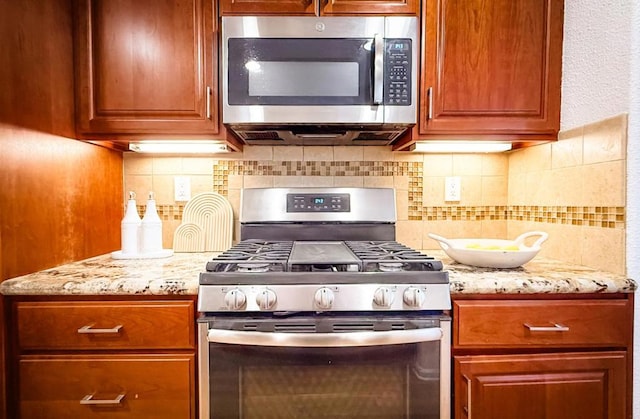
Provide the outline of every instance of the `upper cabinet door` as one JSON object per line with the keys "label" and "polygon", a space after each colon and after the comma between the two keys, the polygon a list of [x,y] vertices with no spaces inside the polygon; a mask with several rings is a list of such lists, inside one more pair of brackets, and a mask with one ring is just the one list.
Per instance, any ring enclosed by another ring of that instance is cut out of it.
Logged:
{"label": "upper cabinet door", "polygon": [[219,4],[221,15],[267,15],[271,14],[276,15],[305,15],[314,15],[316,10],[315,0],[220,0]]}
{"label": "upper cabinet door", "polygon": [[270,15],[356,15],[360,14],[365,15],[375,14],[380,15],[418,15],[419,7],[419,0],[369,0],[365,1],[359,0],[220,0],[220,15]]}
{"label": "upper cabinet door", "polygon": [[419,132],[420,138],[478,138],[481,134],[504,139],[555,140],[559,129],[563,20],[564,6],[562,0],[430,0],[423,3],[423,59]]}
{"label": "upper cabinet door", "polygon": [[405,15],[418,15],[419,9],[419,0],[371,0],[367,1],[357,0],[318,0],[321,4],[320,6],[321,14],[333,15],[336,14],[356,14]]}
{"label": "upper cabinet door", "polygon": [[78,0],[76,13],[77,128],[79,136],[91,138],[95,135],[176,134],[214,134],[219,132],[217,90],[217,32],[212,1],[190,0],[177,2],[172,0]]}

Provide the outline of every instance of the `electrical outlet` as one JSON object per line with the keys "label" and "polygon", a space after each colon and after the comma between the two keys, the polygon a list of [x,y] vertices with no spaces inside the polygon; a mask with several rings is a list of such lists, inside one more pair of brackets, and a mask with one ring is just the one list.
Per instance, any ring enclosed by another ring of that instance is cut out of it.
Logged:
{"label": "electrical outlet", "polygon": [[191,199],[190,177],[178,176],[174,178],[174,183],[175,201],[187,201]]}
{"label": "electrical outlet", "polygon": [[460,201],[461,197],[461,178],[458,176],[454,176],[450,177],[445,177],[445,201]]}

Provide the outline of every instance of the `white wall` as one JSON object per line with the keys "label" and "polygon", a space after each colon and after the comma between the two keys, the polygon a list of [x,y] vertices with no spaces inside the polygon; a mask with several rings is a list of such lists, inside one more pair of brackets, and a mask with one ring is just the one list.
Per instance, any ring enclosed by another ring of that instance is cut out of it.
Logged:
{"label": "white wall", "polygon": [[563,58],[561,125],[561,130],[567,130],[629,111],[630,52],[631,29],[630,18],[632,9],[637,7],[635,0],[565,0],[565,12]]}
{"label": "white wall", "polygon": [[[640,27],[640,4],[635,0],[567,0],[565,6],[561,125],[561,130],[577,127],[625,112],[629,112],[629,125],[627,151],[627,250],[627,275],[640,282],[640,31],[631,29]],[[640,304],[636,304],[635,317],[633,418],[640,418]]]}
{"label": "white wall", "polygon": [[[565,0],[565,10],[561,129],[566,130],[627,112],[629,113],[627,160],[627,209],[626,260],[628,276],[640,282],[640,31],[631,28],[640,28],[640,3],[635,0]],[[640,304],[636,302],[635,317],[634,385],[633,418],[640,418]]]}
{"label": "white wall", "polygon": [[[640,136],[640,32],[637,28],[640,28],[640,4],[634,3],[631,18],[631,27],[636,28],[632,35],[631,50],[630,105],[628,132],[627,177],[627,259],[628,275],[640,282]],[[640,418],[640,300],[637,300],[635,312],[634,345],[634,394],[633,417]]]}

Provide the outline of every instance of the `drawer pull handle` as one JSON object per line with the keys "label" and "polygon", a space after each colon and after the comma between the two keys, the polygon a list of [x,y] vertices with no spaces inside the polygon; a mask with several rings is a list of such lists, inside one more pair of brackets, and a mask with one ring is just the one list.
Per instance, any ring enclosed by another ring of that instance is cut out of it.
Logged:
{"label": "drawer pull handle", "polygon": [[80,404],[85,405],[117,405],[121,404],[125,396],[125,393],[121,393],[114,399],[94,399],[94,394],[90,394],[85,396],[80,400]]}
{"label": "drawer pull handle", "polygon": [[532,332],[565,332],[569,331],[569,327],[556,323],[553,324],[553,326],[533,326],[529,324],[525,323],[524,326]]}
{"label": "drawer pull handle", "polygon": [[81,327],[77,331],[77,333],[82,334],[115,334],[119,333],[123,326],[124,325],[118,325],[112,328],[108,329],[94,329],[92,324]]}
{"label": "drawer pull handle", "polygon": [[433,87],[430,86],[427,91],[428,99],[428,105],[427,120],[429,121],[433,119]]}
{"label": "drawer pull handle", "polygon": [[208,86],[207,85],[206,94],[206,119],[210,120],[212,116],[211,106],[212,94],[212,88]]}

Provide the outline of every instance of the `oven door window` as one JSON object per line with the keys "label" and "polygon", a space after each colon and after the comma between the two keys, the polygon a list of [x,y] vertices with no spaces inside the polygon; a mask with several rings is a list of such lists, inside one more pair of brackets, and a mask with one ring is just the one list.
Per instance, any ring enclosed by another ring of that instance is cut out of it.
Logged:
{"label": "oven door window", "polygon": [[373,103],[373,39],[350,38],[346,39],[328,39],[230,38],[228,42],[228,100],[230,105],[366,105]]}
{"label": "oven door window", "polygon": [[347,419],[368,418],[406,418],[435,419],[440,417],[440,345],[438,341],[367,347],[329,348],[292,348],[247,346],[210,343],[210,405],[212,418],[274,419],[299,418],[343,418]]}

